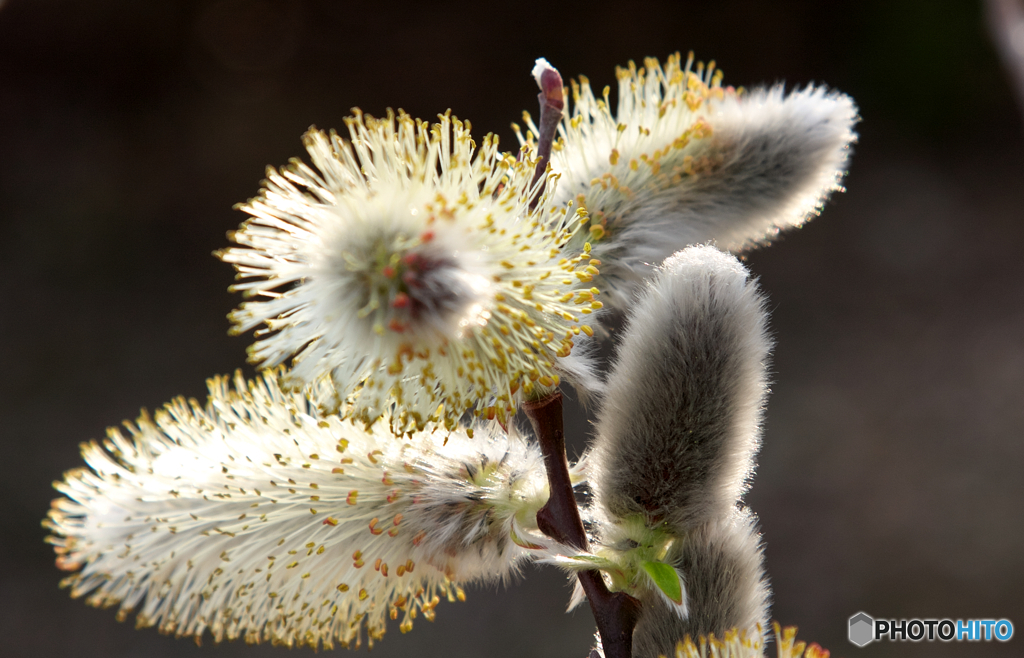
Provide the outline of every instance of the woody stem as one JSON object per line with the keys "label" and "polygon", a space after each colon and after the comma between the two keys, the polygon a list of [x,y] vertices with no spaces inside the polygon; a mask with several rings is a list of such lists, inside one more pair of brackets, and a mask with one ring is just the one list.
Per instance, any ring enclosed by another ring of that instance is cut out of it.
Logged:
{"label": "woody stem", "polygon": [[[545,174],[558,126],[561,121],[565,104],[562,79],[558,71],[553,68],[546,68],[540,75],[538,81],[542,91],[537,95],[540,106],[540,114],[538,128],[537,154],[539,158],[532,183],[536,184]],[[532,210],[543,193],[546,182],[538,188],[530,206]]]}
{"label": "woody stem", "polygon": [[[572,488],[566,456],[562,415],[562,395],[557,392],[540,400],[525,402],[523,408],[532,425],[544,458],[550,490],[549,500],[537,513],[537,525],[543,533],[559,542],[585,551],[589,546]],[[632,636],[641,607],[637,600],[621,592],[611,593],[597,570],[578,572],[578,578],[586,594],[600,634],[606,658],[631,658]]]}

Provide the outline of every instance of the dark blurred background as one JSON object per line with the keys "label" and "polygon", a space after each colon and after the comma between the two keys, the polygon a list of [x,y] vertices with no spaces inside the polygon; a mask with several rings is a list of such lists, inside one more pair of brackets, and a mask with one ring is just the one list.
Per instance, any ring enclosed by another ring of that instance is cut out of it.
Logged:
{"label": "dark blurred background", "polygon": [[[760,516],[775,593],[774,616],[838,656],[1011,656],[1024,654],[1024,267],[1024,142],[1019,112],[986,31],[980,3],[965,0],[753,1],[586,3],[575,9],[484,2],[468,5],[252,0],[0,0],[0,417],[0,653],[4,656],[275,656],[284,650],[235,644],[202,647],[144,630],[68,598],[39,524],[55,494],[49,483],[80,463],[77,444],[180,394],[203,397],[206,377],[243,366],[248,338],[228,338],[225,315],[239,300],[226,292],[233,270],[210,256],[243,217],[231,206],[255,194],[265,166],[302,154],[300,136],[308,126],[339,127],[353,105],[378,116],[391,106],[428,119],[448,108],[516,148],[509,124],[534,105],[533,59],[544,55],[568,77],[586,73],[598,89],[613,82],[616,63],[694,49],[700,59],[716,59],[731,84],[824,82],[855,97],[863,118],[845,194],[836,195],[821,217],[748,258],[771,300],[777,350],[764,446],[749,503]],[[507,590],[471,587],[467,604],[442,604],[435,624],[422,622],[407,636],[393,629],[374,652],[378,656],[585,656],[594,624],[587,609],[562,614],[570,592],[562,575],[550,568],[529,568],[523,581]],[[861,609],[877,617],[1010,618],[1019,635],[1007,644],[876,643],[859,650],[846,641],[847,617]],[[580,453],[589,427],[574,410],[570,450]]]}

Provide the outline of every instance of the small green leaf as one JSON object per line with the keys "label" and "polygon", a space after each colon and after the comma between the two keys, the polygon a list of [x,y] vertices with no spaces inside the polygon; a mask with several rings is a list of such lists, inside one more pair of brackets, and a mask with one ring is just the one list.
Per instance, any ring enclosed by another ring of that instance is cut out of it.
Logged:
{"label": "small green leaf", "polygon": [[648,561],[644,561],[641,566],[651,578],[660,590],[671,600],[678,605],[683,605],[683,600],[682,586],[677,571],[671,566],[662,562]]}

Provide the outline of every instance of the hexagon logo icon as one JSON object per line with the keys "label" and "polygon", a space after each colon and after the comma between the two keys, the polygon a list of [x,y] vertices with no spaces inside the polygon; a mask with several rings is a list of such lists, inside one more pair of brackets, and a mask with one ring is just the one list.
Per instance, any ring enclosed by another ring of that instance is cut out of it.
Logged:
{"label": "hexagon logo icon", "polygon": [[857,647],[862,647],[873,641],[873,631],[874,619],[862,611],[849,618],[848,640]]}

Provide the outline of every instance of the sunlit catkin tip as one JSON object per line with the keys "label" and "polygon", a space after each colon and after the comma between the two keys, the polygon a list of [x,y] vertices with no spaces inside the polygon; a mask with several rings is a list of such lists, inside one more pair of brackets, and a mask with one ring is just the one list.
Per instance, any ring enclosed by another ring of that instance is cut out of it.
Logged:
{"label": "sunlit catkin tip", "polygon": [[761,420],[767,392],[767,361],[771,344],[767,335],[765,301],[745,267],[735,257],[707,245],[685,249],[666,261],[634,305],[607,382],[590,463],[597,504],[613,519],[642,518],[649,528],[662,527],[681,536],[693,527],[727,515],[746,488],[759,442]]}
{"label": "sunlit catkin tip", "polygon": [[[606,302],[623,309],[630,303],[634,289],[663,259],[686,246],[715,241],[721,249],[737,252],[765,243],[783,230],[797,226],[817,214],[846,171],[858,115],[851,98],[823,87],[810,86],[787,94],[781,86],[747,92],[722,85],[722,70],[675,55],[662,62],[649,58],[642,64],[618,69],[617,103],[612,101],[610,88],[596,96],[585,77],[572,82],[573,109],[562,120],[560,141],[551,155],[552,170],[561,175],[556,200],[577,202],[589,213],[589,234],[596,256],[605,262],[598,285],[607,293]],[[530,121],[530,132],[520,140],[539,133]]]}
{"label": "sunlit catkin tip", "polygon": [[139,626],[157,626],[164,632],[199,638],[208,630],[215,640],[243,638],[250,642],[331,647],[359,645],[365,632],[371,642],[384,634],[387,619],[399,619],[404,633],[419,614],[431,620],[440,598],[463,599],[459,582],[507,578],[529,551],[512,540],[535,528],[531,521],[547,496],[542,456],[519,437],[479,426],[472,441],[465,433],[430,429],[400,443],[383,427],[371,432],[335,416],[325,418],[300,394],[282,392],[270,376],[247,384],[239,375],[231,388],[226,378],[211,379],[208,405],[177,399],[150,419],[145,416],[128,426],[128,436],[113,428],[105,441],[82,446],[87,467],[69,471],[56,487],[65,496],[55,500],[47,522],[61,569],[77,571],[66,580],[74,597],[85,596],[91,605],[119,607],[119,618],[135,611]]}
{"label": "sunlit catkin tip", "polygon": [[393,432],[404,433],[422,429],[433,420],[453,428],[467,411],[508,419],[523,391],[557,372],[558,359],[571,353],[574,332],[586,323],[586,313],[571,301],[576,292],[592,287],[576,275],[587,272],[589,257],[565,247],[582,218],[572,207],[551,204],[554,182],[541,192],[533,180],[536,157],[528,151],[521,160],[498,150],[498,138],[489,134],[477,145],[467,124],[445,113],[433,126],[400,113],[379,120],[359,113],[347,120],[349,139],[313,130],[304,139],[313,167],[296,160],[279,171],[271,169],[262,194],[242,207],[251,216],[232,237],[239,246],[221,251],[221,258],[235,266],[241,281],[232,288],[251,298],[230,315],[237,333],[261,326],[250,359],[266,367],[294,359],[289,382],[299,387],[329,373],[337,388],[344,412],[371,425],[390,407]]}

